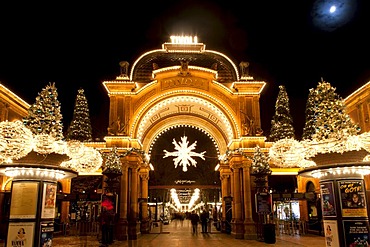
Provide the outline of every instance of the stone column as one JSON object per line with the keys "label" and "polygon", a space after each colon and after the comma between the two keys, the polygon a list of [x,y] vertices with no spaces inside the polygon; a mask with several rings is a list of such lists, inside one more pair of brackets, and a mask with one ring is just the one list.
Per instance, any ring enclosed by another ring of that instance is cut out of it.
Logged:
{"label": "stone column", "polygon": [[130,197],[130,204],[129,223],[128,236],[130,240],[134,240],[138,238],[138,235],[140,235],[140,223],[138,220],[139,211],[138,208],[138,180],[139,182],[138,175],[138,168],[137,163],[133,164],[130,164],[131,172],[130,186],[131,190]]}
{"label": "stone column", "polygon": [[141,210],[141,224],[140,228],[142,233],[149,233],[150,225],[148,211],[148,186],[149,174],[149,170],[145,168],[141,168],[140,170],[141,188],[141,196],[140,200]]}
{"label": "stone column", "polygon": [[244,177],[243,186],[244,196],[243,194],[244,200],[244,239],[255,240],[257,239],[256,227],[252,216],[252,204],[251,195],[252,197],[251,190],[250,172],[250,168],[246,163],[243,167],[243,171]]}
{"label": "stone column", "polygon": [[241,194],[241,186],[240,182],[241,178],[240,173],[240,165],[238,164],[239,165],[234,165],[233,170],[232,176],[233,180],[232,179],[233,195],[233,208],[232,235],[233,235],[238,239],[243,239],[244,237],[244,226],[242,216]]}
{"label": "stone column", "polygon": [[231,209],[231,202],[232,198],[231,195],[230,178],[231,172],[230,167],[226,166],[220,169],[221,188],[222,204],[222,210],[221,227],[221,231],[225,233],[225,232],[229,233],[228,224],[226,221],[226,214],[230,207]]}
{"label": "stone column", "polygon": [[128,206],[128,162],[126,161],[122,161],[122,170],[119,199],[120,204],[119,205],[119,219],[117,223],[116,232],[115,237],[116,235],[116,239],[120,241],[129,239],[128,238],[128,222],[127,218]]}

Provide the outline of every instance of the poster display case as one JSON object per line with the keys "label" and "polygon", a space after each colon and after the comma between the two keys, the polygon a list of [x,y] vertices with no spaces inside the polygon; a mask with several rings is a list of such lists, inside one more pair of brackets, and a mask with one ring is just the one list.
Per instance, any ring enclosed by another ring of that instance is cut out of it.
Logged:
{"label": "poster display case", "polygon": [[36,217],[38,201],[38,194],[40,182],[34,181],[14,181],[12,185],[11,205],[9,219],[35,219]]}

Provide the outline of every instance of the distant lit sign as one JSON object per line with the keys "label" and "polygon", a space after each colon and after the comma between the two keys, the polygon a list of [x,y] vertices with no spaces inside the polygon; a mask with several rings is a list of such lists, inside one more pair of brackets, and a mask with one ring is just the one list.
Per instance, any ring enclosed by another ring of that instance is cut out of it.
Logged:
{"label": "distant lit sign", "polygon": [[175,35],[171,36],[170,35],[171,43],[180,44],[194,44],[198,43],[198,41],[197,36],[173,36]]}

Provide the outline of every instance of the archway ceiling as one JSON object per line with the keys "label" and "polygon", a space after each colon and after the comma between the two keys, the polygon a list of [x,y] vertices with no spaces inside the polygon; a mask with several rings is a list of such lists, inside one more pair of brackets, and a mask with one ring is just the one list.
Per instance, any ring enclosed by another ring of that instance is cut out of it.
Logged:
{"label": "archway ceiling", "polygon": [[[150,107],[150,109],[146,111],[138,121],[137,128],[137,139],[143,142],[143,139],[152,139],[164,129],[177,124],[196,126],[202,129],[207,129],[216,140],[220,143],[228,143],[237,136],[239,136],[239,131],[236,136],[233,126],[236,126],[235,119],[228,118],[231,114],[225,114],[225,109],[221,109],[211,102],[203,98],[185,95],[183,96],[175,96],[167,98]],[[156,131],[151,130],[155,125]],[[221,135],[224,140],[220,141]]]}

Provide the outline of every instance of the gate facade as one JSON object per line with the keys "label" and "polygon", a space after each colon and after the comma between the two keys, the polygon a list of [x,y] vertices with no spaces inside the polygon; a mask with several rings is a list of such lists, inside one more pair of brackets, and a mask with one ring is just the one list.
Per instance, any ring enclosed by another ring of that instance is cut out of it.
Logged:
{"label": "gate facade", "polygon": [[[211,136],[220,154],[218,169],[220,173],[222,204],[222,231],[226,233],[230,232],[235,238],[256,239],[256,230],[252,215],[253,210],[252,193],[253,184],[250,178],[250,170],[251,160],[244,155],[249,153],[252,158],[257,144],[263,152],[268,152],[260,121],[260,95],[266,83],[262,81],[257,81],[249,74],[247,62],[236,63],[223,53],[205,49],[205,44],[201,43],[194,37],[172,37],[170,42],[162,44],[162,48],[146,52],[130,65],[129,61],[121,62],[121,74],[114,80],[104,81],[103,85],[108,94],[110,101],[108,134],[105,138],[105,145],[95,144],[101,152],[108,152],[114,147],[121,153],[130,153],[122,158],[122,173],[119,194],[119,218],[116,231],[117,240],[136,239],[140,234],[149,231],[149,217],[147,213],[148,184],[151,158],[147,156],[155,139],[165,130],[176,126],[183,125],[201,129]],[[139,201],[142,214],[139,222]],[[232,212],[231,216],[225,212]]]}

